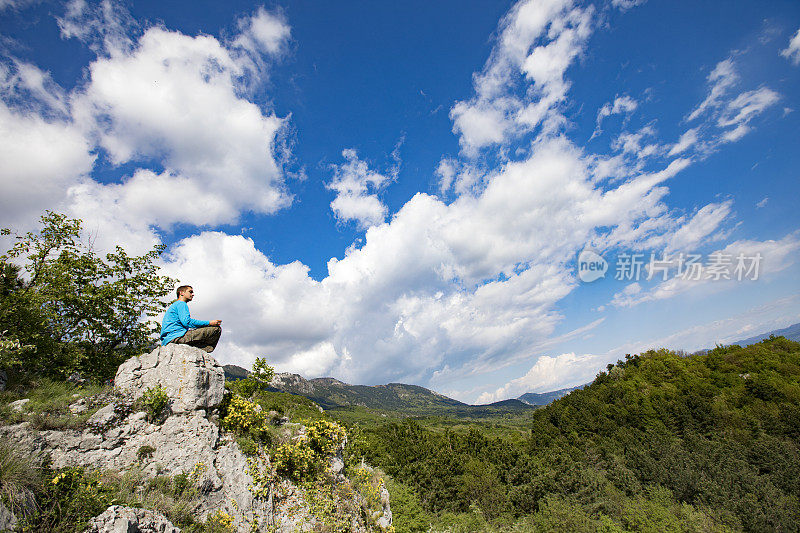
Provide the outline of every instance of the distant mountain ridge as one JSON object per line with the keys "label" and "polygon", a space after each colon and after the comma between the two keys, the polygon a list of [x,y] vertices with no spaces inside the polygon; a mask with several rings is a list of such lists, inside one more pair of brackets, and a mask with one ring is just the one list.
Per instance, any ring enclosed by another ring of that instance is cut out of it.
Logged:
{"label": "distant mountain ridge", "polygon": [[[289,373],[277,373],[270,384],[271,390],[299,395],[310,399],[327,410],[354,407],[397,412],[414,416],[453,416],[460,417],[501,415],[507,413],[516,413],[535,410],[534,406],[516,399],[505,400],[486,405],[470,405],[437,393],[421,386],[396,383],[370,386],[364,385],[351,385],[330,377],[307,379],[297,374]],[[244,379],[249,372],[245,369],[234,365],[224,365],[226,380]]]}
{"label": "distant mountain ridge", "polygon": [[772,336],[782,336],[790,340],[800,342],[800,322],[787,327],[751,337],[730,343],[731,344],[735,344],[743,347],[752,344],[759,342]]}
{"label": "distant mountain ridge", "polygon": [[[470,405],[448,397],[421,386],[398,383],[371,386],[363,385],[351,385],[330,377],[306,379],[298,374],[288,373],[277,373],[271,383],[272,390],[300,395],[310,399],[325,409],[333,409],[352,406],[428,415],[443,414],[460,415],[475,415],[498,412],[518,412],[546,405],[585,385],[568,388],[542,393],[527,393],[516,399],[507,399],[484,405]],[[250,372],[236,365],[224,365],[226,380],[245,379]]]}
{"label": "distant mountain ridge", "polygon": [[561,398],[566,395],[575,390],[581,389],[588,384],[585,384],[573,387],[561,389],[554,391],[539,393],[525,393],[517,399],[529,405],[536,406],[545,406],[556,400]]}

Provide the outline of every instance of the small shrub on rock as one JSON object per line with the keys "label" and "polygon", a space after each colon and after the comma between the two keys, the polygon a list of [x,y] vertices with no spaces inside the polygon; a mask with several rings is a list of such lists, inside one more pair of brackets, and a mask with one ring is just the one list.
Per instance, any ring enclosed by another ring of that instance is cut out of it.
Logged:
{"label": "small shrub on rock", "polygon": [[307,481],[312,480],[323,470],[328,458],[342,448],[347,438],[346,430],[337,423],[324,420],[315,420],[306,424],[306,434],[292,442],[282,444],[278,446],[274,454],[273,461],[277,473],[296,481]]}
{"label": "small shrub on rock", "polygon": [[40,505],[39,512],[21,524],[21,530],[62,532],[83,531],[91,518],[103,512],[116,497],[116,492],[113,487],[102,483],[100,473],[78,467],[71,467],[59,471],[43,488],[37,499]]}
{"label": "small shrub on rock", "polygon": [[223,429],[234,432],[239,435],[247,435],[260,440],[265,432],[267,423],[265,415],[258,405],[237,395],[231,397],[221,422]]}
{"label": "small shrub on rock", "polygon": [[151,423],[160,419],[167,407],[169,399],[166,391],[160,384],[159,386],[149,388],[145,391],[140,400],[140,404],[146,413],[147,419]]}
{"label": "small shrub on rock", "polygon": [[142,445],[137,451],[137,457],[139,461],[143,461],[144,459],[152,457],[154,452],[155,452],[155,448],[151,446],[147,445]]}
{"label": "small shrub on rock", "polygon": [[259,444],[247,435],[237,437],[236,442],[243,454],[250,456],[256,455],[259,450]]}

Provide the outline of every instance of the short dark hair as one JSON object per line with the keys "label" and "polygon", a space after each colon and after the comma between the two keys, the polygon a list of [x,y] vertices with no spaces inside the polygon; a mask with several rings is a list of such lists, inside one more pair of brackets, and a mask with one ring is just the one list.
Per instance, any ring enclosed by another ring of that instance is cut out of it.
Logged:
{"label": "short dark hair", "polygon": [[179,299],[181,294],[181,293],[188,289],[193,287],[189,285],[180,285],[176,290],[176,294]]}

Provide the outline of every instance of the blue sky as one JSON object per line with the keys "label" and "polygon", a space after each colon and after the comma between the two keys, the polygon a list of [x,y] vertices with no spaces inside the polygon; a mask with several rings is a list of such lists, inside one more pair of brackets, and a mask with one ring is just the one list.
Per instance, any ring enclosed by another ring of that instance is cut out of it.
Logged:
{"label": "blue sky", "polygon": [[[225,331],[217,358],[248,367],[256,356],[265,356],[280,370],[367,384],[402,382],[419,384],[467,402],[486,402],[583,383],[624,354],[661,346],[694,351],[800,321],[798,178],[797,135],[800,129],[800,6],[795,2],[697,2],[532,0],[519,2],[381,2],[187,3],[0,0],[0,224],[26,231],[47,208],[78,216],[98,249],[120,243],[137,253],[164,242],[163,270],[195,288],[194,317],[223,319]],[[663,259],[667,268],[633,279],[616,279],[621,258]],[[607,262],[606,276],[588,282],[578,271],[577,256],[587,248]],[[694,254],[700,266],[694,280],[678,271],[679,260]],[[759,267],[737,277],[737,260]]]}

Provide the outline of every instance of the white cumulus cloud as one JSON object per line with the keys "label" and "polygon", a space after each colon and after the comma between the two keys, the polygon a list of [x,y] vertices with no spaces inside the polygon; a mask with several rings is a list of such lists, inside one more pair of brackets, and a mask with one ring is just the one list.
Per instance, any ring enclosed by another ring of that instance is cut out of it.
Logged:
{"label": "white cumulus cloud", "polygon": [[800,64],[800,30],[799,28],[791,39],[787,48],[781,51],[781,55],[791,61],[795,65]]}
{"label": "white cumulus cloud", "polygon": [[[239,52],[247,43],[265,52],[275,53],[289,34],[288,26],[262,9],[239,22],[243,30],[237,44],[226,45],[210,35],[190,36],[160,27],[150,27],[136,36],[135,24],[121,7],[107,0],[93,5],[81,0],[71,0],[59,22],[63,38],[78,38],[90,45],[98,57],[87,66],[87,75],[69,94],[54,83],[48,74],[29,64],[13,59],[0,69],[0,134],[4,163],[0,176],[4,186],[2,222],[30,226],[31,217],[22,223],[23,214],[48,208],[61,210],[84,219],[87,228],[94,228],[97,245],[117,243],[128,245],[133,252],[159,240],[157,232],[181,224],[204,226],[235,222],[243,211],[270,214],[292,204],[280,163],[286,156],[278,139],[285,120],[247,98],[248,77],[253,63]],[[99,183],[90,177],[98,153],[113,166],[127,165],[133,169],[118,181]]]}
{"label": "white cumulus cloud", "polygon": [[239,46],[253,53],[259,53],[276,54],[280,52],[289,39],[291,32],[289,25],[280,17],[260,7],[252,17],[243,18],[239,21],[240,33],[234,41],[234,45]]}
{"label": "white cumulus cloud", "polygon": [[379,199],[377,193],[390,181],[395,177],[390,174],[383,174],[370,170],[366,162],[358,158],[357,152],[353,149],[346,149],[341,153],[346,162],[340,165],[333,165],[334,176],[327,187],[337,193],[336,197],[330,204],[338,221],[355,221],[362,230],[374,225],[383,222],[387,213],[387,208]]}
{"label": "white cumulus cloud", "polygon": [[57,206],[64,197],[65,189],[90,171],[96,157],[90,153],[91,145],[82,134],[71,122],[57,119],[46,119],[39,115],[9,108],[5,103],[0,102],[0,162],[0,186],[3,192],[0,196],[0,224],[13,225],[28,229],[43,211]]}
{"label": "white cumulus cloud", "polygon": [[536,362],[524,376],[513,380],[491,393],[485,392],[478,397],[477,403],[482,404],[520,396],[529,392],[544,392],[583,384],[593,380],[602,364],[602,359],[599,355],[579,354],[569,352],[554,357],[545,355],[538,358]]}

